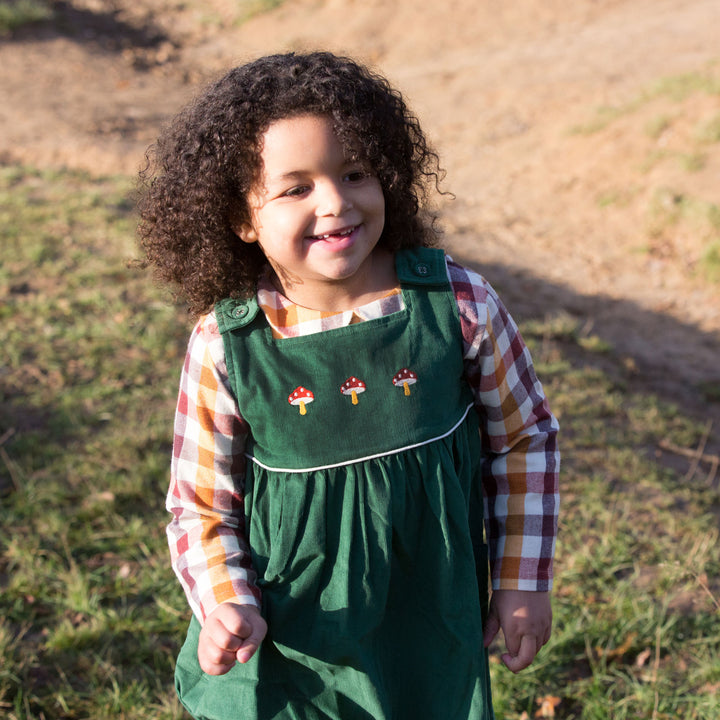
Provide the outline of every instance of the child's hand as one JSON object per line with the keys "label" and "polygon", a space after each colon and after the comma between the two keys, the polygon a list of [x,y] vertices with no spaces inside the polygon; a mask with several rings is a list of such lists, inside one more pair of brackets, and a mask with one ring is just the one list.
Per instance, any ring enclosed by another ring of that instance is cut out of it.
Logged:
{"label": "child's hand", "polygon": [[484,646],[488,647],[499,630],[503,630],[507,652],[502,655],[502,660],[511,671],[516,673],[530,665],[541,648],[550,638],[552,623],[552,612],[549,593],[508,590],[499,590],[492,593],[487,620],[484,631]]}
{"label": "child's hand", "polygon": [[221,675],[227,673],[234,665],[236,661],[246,663],[255,653],[267,633],[267,624],[256,607],[252,605],[243,605],[232,603],[222,603],[206,619],[200,633],[198,645],[198,658],[201,669],[206,673],[212,675]]}

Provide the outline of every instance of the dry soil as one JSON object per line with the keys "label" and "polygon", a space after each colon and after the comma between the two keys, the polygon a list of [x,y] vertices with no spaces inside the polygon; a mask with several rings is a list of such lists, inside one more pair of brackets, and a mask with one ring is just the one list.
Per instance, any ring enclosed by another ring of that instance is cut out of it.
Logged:
{"label": "dry soil", "polygon": [[445,189],[455,194],[438,200],[451,254],[481,270],[498,289],[518,319],[565,313],[613,348],[608,367],[620,357],[624,383],[671,396],[687,410],[716,422],[709,447],[717,446],[720,405],[701,390],[720,388],[720,281],[704,274],[703,255],[715,232],[702,213],[720,198],[720,4],[717,0],[445,0],[431,4],[409,0],[288,0],[273,10],[240,22],[249,2],[225,0],[80,0],[54,3],[55,18],[0,39],[0,162],[86,169],[95,174],[136,172],[160,126],[205,83],[232,66],[267,52],[324,48],[350,54],[374,66],[403,90],[439,152],[447,172]]}

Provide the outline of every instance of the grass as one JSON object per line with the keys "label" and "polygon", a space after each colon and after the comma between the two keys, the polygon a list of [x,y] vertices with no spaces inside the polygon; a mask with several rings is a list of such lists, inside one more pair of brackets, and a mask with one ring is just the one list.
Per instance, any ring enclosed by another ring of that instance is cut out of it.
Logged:
{"label": "grass", "polygon": [[[23,26],[37,22],[53,19],[53,11],[51,3],[47,0],[0,0],[0,37],[6,35]],[[281,5],[284,0],[238,0],[235,7],[231,12],[230,22],[236,25],[240,25],[253,17],[273,10]],[[184,3],[183,8],[196,4],[200,12],[198,22],[209,25],[220,26],[229,19],[225,16],[208,8],[205,3],[196,3],[194,1],[190,3]]]}
{"label": "grass", "polygon": [[645,229],[649,238],[654,241],[667,241],[674,236],[678,238],[683,232],[699,239],[703,244],[704,248],[697,262],[698,270],[708,281],[717,283],[720,279],[720,205],[714,202],[697,198],[671,187],[657,187],[650,196],[645,212]]}
{"label": "grass", "polygon": [[[701,472],[690,478],[664,464],[659,449],[666,437],[689,449],[701,444],[703,427],[653,396],[634,395],[622,380],[622,369],[614,379],[599,370],[582,369],[569,364],[562,349],[591,358],[596,353],[578,321],[562,315],[528,324],[524,331],[537,358],[544,382],[564,429],[563,502],[557,556],[557,577],[554,597],[555,633],[535,664],[519,680],[494,663],[493,670],[498,713],[501,718],[552,717],[600,720],[700,718],[707,720],[720,716],[720,623],[717,467],[713,478]],[[537,715],[540,700],[549,696],[559,700],[551,715]]]}
{"label": "grass", "polygon": [[696,131],[696,137],[701,143],[712,144],[720,142],[720,112],[713,117],[698,124]]}
{"label": "grass", "polygon": [[[589,135],[602,131],[618,119],[634,113],[656,100],[667,100],[675,104],[679,104],[696,94],[720,96],[720,76],[718,63],[714,63],[696,71],[664,77],[624,102],[613,105],[604,105],[596,108],[593,118],[572,128],[572,133]],[[671,120],[667,115],[663,114],[648,122],[646,126],[647,135],[657,137],[670,126]]]}
{"label": "grass", "polygon": [[3,227],[0,307],[6,356],[0,378],[0,409],[2,518],[0,574],[2,631],[0,638],[6,647],[0,679],[0,716],[11,718],[92,717],[164,718],[181,717],[171,689],[169,670],[184,620],[184,604],[167,569],[163,501],[169,451],[168,424],[176,390],[177,361],[186,338],[184,317],[139,272],[126,267],[134,248],[129,182],[118,178],[95,180],[80,174],[52,174],[6,167],[0,176],[0,217]]}
{"label": "grass", "polygon": [[25,25],[36,22],[50,19],[54,13],[48,2],[44,0],[2,0],[0,3],[0,36],[11,32]]}
{"label": "grass", "polygon": [[212,6],[199,0],[192,0],[183,4],[183,9],[195,10],[196,19],[200,24],[212,27],[221,27],[229,24],[237,27],[258,15],[270,12],[283,4],[284,0],[240,0],[224,7],[222,12]]}
{"label": "grass", "polygon": [[[179,720],[186,717],[175,698],[171,673],[189,615],[185,601],[169,567],[164,530],[167,517],[164,508],[176,387],[189,327],[186,314],[127,261],[134,252],[131,185],[126,178],[94,178],[78,173],[47,173],[17,166],[0,169],[0,318],[4,335],[0,383],[0,674],[0,716],[10,720],[108,718]],[[524,324],[523,329],[564,430],[563,507],[554,598],[555,634],[533,667],[515,677],[494,661],[492,669],[498,719],[549,717],[580,720],[669,719],[715,720],[720,714],[720,634],[717,478],[703,462],[689,475],[690,461],[671,462],[662,442],[692,449],[700,444],[707,426],[652,395],[632,392],[631,376],[608,344],[573,316],[559,314]]]}
{"label": "grass", "polygon": [[708,192],[720,155],[720,116],[717,112],[717,100],[720,95],[720,66],[716,61],[694,72],[663,78],[624,102],[615,105],[599,107],[588,121],[571,129],[576,136],[595,136],[605,132],[604,142],[611,144],[623,139],[636,138],[632,149],[622,161],[626,176],[633,176],[628,186],[616,185],[602,189],[596,196],[597,205],[602,208],[624,207],[633,202],[646,221],[636,229],[638,244],[681,259],[692,274],[704,281],[716,284],[720,278],[718,255],[720,244],[720,223],[716,220],[720,209],[712,192]]}
{"label": "grass", "polygon": [[284,0],[241,0],[238,7],[239,11],[239,16],[238,25],[257,15],[269,12],[279,7],[283,4]]}

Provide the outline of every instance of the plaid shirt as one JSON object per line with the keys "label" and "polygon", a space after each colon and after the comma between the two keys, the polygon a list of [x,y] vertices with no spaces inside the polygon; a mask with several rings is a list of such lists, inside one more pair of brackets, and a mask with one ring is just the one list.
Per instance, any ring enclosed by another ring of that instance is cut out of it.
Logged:
{"label": "plaid shirt", "polygon": [[[559,456],[556,440],[558,425],[550,410],[519,331],[497,296],[481,276],[447,259],[448,274],[459,310],[463,338],[466,379],[472,389],[480,419],[484,457],[483,484],[493,589],[550,590],[559,503],[558,484]],[[197,618],[203,619],[221,603],[229,600],[260,605],[244,527],[243,484],[245,466],[244,447],[249,430],[228,383],[223,341],[213,312],[200,319],[192,332],[181,378],[175,424],[173,457],[167,507],[174,517],[167,528],[173,566]],[[403,308],[402,294],[398,291],[354,310],[328,314],[292,304],[265,279],[259,284],[258,301],[277,337],[288,337],[314,333],[386,315]]]}

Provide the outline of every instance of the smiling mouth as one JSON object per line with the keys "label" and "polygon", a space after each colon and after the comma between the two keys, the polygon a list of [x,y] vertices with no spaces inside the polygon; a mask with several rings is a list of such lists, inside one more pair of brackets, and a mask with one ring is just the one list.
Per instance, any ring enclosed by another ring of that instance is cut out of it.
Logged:
{"label": "smiling mouth", "polygon": [[318,235],[314,235],[309,237],[310,240],[327,240],[331,238],[341,238],[346,237],[352,234],[358,226],[353,226],[351,227],[345,228],[329,233]]}

